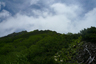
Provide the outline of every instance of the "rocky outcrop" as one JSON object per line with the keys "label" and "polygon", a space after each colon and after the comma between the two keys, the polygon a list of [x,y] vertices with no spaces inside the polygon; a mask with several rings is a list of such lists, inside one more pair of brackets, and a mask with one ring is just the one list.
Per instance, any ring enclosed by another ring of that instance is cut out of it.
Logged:
{"label": "rocky outcrop", "polygon": [[96,64],[96,44],[94,44],[90,42],[84,42],[84,43],[80,48],[79,50],[78,48],[78,53],[76,57],[76,59],[78,62],[80,64],[84,63],[85,64]]}

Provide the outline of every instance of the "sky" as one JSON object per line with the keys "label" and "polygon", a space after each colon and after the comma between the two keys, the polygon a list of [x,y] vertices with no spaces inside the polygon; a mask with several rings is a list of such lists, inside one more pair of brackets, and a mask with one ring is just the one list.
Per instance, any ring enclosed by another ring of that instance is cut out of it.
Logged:
{"label": "sky", "polygon": [[79,31],[85,28],[88,28],[92,26],[96,27],[96,0],[0,0],[0,37],[5,36],[11,33],[16,32],[24,31],[25,30],[29,32],[37,29],[40,30],[50,30],[55,31],[59,33],[66,33],[70,32],[72,33],[76,33],[81,32]]}

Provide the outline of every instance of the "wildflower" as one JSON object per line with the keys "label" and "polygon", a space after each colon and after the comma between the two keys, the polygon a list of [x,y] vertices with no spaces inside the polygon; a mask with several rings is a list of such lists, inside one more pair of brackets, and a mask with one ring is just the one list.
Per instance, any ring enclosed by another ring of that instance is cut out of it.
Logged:
{"label": "wildflower", "polygon": [[63,60],[60,60],[60,62],[63,62]]}
{"label": "wildflower", "polygon": [[54,60],[57,61],[56,57]]}

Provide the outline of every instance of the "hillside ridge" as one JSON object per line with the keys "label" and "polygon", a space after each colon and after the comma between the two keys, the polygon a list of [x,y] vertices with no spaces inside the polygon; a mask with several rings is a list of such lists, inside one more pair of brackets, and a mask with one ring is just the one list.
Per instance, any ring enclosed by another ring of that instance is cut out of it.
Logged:
{"label": "hillside ridge", "polygon": [[54,31],[48,30],[35,30],[30,32],[24,31],[17,33],[15,33],[15,32],[6,36],[0,38],[0,64],[11,64],[9,63],[14,64],[95,64],[96,62],[96,42],[95,44],[96,40],[96,29],[95,27],[91,27],[80,31],[79,33],[75,34],[69,33],[65,34],[61,34]]}

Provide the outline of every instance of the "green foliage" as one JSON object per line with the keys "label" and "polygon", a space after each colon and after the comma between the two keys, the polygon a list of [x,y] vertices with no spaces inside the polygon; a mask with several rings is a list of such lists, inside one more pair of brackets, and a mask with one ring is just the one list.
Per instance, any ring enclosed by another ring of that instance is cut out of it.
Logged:
{"label": "green foliage", "polygon": [[68,48],[63,48],[58,52],[55,54],[54,59],[55,61],[61,64],[78,64],[75,58],[75,57],[77,54],[78,50],[83,43],[82,41],[81,43],[81,38],[83,37],[79,37],[78,39],[72,41],[74,42],[70,43]]}
{"label": "green foliage", "polygon": [[96,28],[94,27],[90,27],[92,28],[83,29],[85,30],[80,31],[80,33],[83,38],[81,38],[85,41],[95,43],[96,41]]}
{"label": "green foliage", "polygon": [[30,32],[24,31],[17,33],[13,33],[7,36],[0,38],[0,64],[71,64],[69,63],[74,64],[78,64],[76,59],[76,55],[78,55],[78,51],[80,48],[82,44],[83,46],[83,42],[81,42],[82,40],[94,42],[96,41],[96,28],[92,27],[87,29],[82,30],[79,34],[74,34],[70,33],[66,34],[61,34],[54,31],[46,30],[42,31],[44,30],[35,30]]}
{"label": "green foliage", "polygon": [[7,44],[3,46],[0,50],[0,54],[5,55],[8,53],[13,51],[14,47],[10,44]]}

